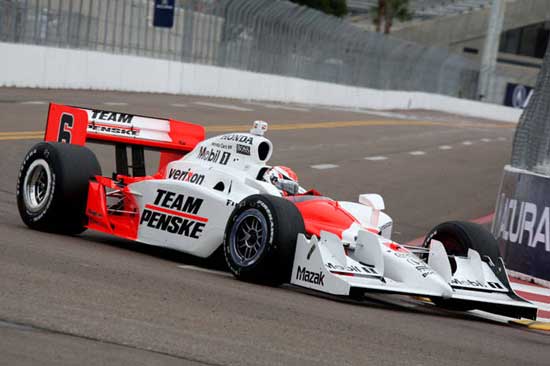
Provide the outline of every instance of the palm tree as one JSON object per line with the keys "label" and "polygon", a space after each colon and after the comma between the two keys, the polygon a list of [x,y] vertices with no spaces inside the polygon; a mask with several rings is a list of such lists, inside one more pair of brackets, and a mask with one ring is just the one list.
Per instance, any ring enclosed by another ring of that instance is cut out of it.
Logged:
{"label": "palm tree", "polygon": [[384,23],[384,33],[389,35],[393,23],[393,19],[396,18],[401,21],[411,20],[412,14],[409,8],[409,0],[378,0],[378,5],[372,8],[372,12],[374,13],[373,21],[376,27],[376,32],[381,32],[382,28],[382,23]]}

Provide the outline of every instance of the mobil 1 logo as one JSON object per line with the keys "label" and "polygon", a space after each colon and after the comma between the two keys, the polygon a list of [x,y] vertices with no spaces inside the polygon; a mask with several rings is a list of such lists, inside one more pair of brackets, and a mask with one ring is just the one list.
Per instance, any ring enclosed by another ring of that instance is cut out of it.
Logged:
{"label": "mobil 1 logo", "polygon": [[202,146],[204,147],[200,147],[199,152],[197,157],[202,160],[210,162],[217,163],[223,165],[227,165],[228,162],[231,156],[231,152],[223,151],[213,148],[209,148]]}

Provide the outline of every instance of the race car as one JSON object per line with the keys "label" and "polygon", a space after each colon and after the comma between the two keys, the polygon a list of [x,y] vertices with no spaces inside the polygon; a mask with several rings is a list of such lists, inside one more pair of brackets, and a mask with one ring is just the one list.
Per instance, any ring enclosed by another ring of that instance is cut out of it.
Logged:
{"label": "race car", "polygon": [[[267,165],[274,149],[271,141],[264,136],[268,128],[267,122],[256,121],[249,133],[236,132],[205,139],[205,127],[191,123],[109,111],[52,104],[49,109],[44,142],[34,145],[23,159],[17,183],[17,203],[22,220],[29,228],[73,235],[90,229],[141,243],[171,248],[203,258],[209,257],[221,247],[230,271],[239,279],[274,285],[287,283],[333,295],[359,298],[369,292],[394,293],[430,297],[435,304],[460,309],[479,309],[516,318],[536,318],[537,307],[513,293],[497,243],[490,233],[476,224],[455,221],[441,224],[429,232],[422,247],[402,246],[391,239],[393,221],[384,211],[384,200],[379,194],[361,194],[357,202],[337,201],[300,186],[296,174],[288,167]],[[110,177],[104,176],[95,154],[85,145],[91,142],[115,145],[116,170]],[[144,149],[161,151],[157,172],[147,175]]]}

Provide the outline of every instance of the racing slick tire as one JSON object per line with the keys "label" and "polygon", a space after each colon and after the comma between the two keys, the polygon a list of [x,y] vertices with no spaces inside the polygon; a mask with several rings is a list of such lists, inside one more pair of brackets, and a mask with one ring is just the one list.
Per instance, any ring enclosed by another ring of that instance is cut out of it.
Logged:
{"label": "racing slick tire", "polygon": [[433,239],[441,241],[449,255],[466,256],[470,248],[477,251],[481,257],[487,256],[496,264],[500,255],[498,243],[491,233],[481,225],[469,222],[457,221],[450,221],[439,224],[430,231],[423,242],[423,248],[429,248],[430,242]]}
{"label": "racing slick tire", "polygon": [[[450,221],[439,224],[430,231],[423,242],[423,248],[429,248],[432,239],[440,241],[443,245],[448,255],[462,256],[466,257],[470,248],[477,251],[482,259],[488,256],[493,263],[499,263],[497,258],[501,257],[498,243],[491,233],[481,225],[469,222],[457,221]],[[439,299],[433,298],[432,301],[437,305],[451,310],[466,311],[474,308],[468,303],[451,299]],[[453,274],[456,270],[456,262],[450,258],[451,267]]]}
{"label": "racing slick tire", "polygon": [[304,221],[299,211],[293,203],[283,198],[266,195],[252,195],[241,201],[231,215],[226,226],[223,246],[227,265],[236,278],[247,281],[277,286],[290,280],[295,252],[297,236],[301,233],[305,233]]}
{"label": "racing slick tire", "polygon": [[23,221],[28,227],[38,230],[72,235],[83,232],[87,223],[85,212],[87,202],[88,188],[90,178],[96,175],[101,175],[101,168],[93,152],[86,147],[62,143],[41,142],[31,148],[22,162],[18,177],[16,190],[18,210]]}

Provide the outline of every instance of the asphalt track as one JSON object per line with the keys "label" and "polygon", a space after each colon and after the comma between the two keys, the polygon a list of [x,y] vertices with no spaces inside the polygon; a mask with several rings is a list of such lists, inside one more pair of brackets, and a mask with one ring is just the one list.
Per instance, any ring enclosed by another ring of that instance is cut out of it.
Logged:
{"label": "asphalt track", "polygon": [[[387,211],[395,220],[394,239],[403,242],[416,238],[443,220],[479,218],[492,212],[503,166],[509,159],[514,125],[421,111],[382,113],[266,103],[255,104],[227,99],[89,91],[0,89],[0,324],[0,365],[64,365],[68,364],[175,365],[361,365],[547,365],[550,337],[545,333],[516,328],[499,321],[436,309],[410,298],[372,295],[364,304],[309,293],[292,287],[270,288],[237,281],[220,269],[216,261],[200,261],[176,252],[153,248],[92,233],[69,237],[31,231],[22,224],[17,213],[14,191],[20,162],[28,148],[41,139],[47,108],[48,101],[188,120],[206,125],[209,135],[235,129],[246,130],[253,119],[266,119],[272,127],[268,134],[276,147],[271,163],[292,166],[304,184],[335,198],[356,200],[359,193],[378,192],[385,196]],[[104,147],[95,148],[107,175],[112,169],[112,149]],[[148,171],[155,170],[153,158]]]}

